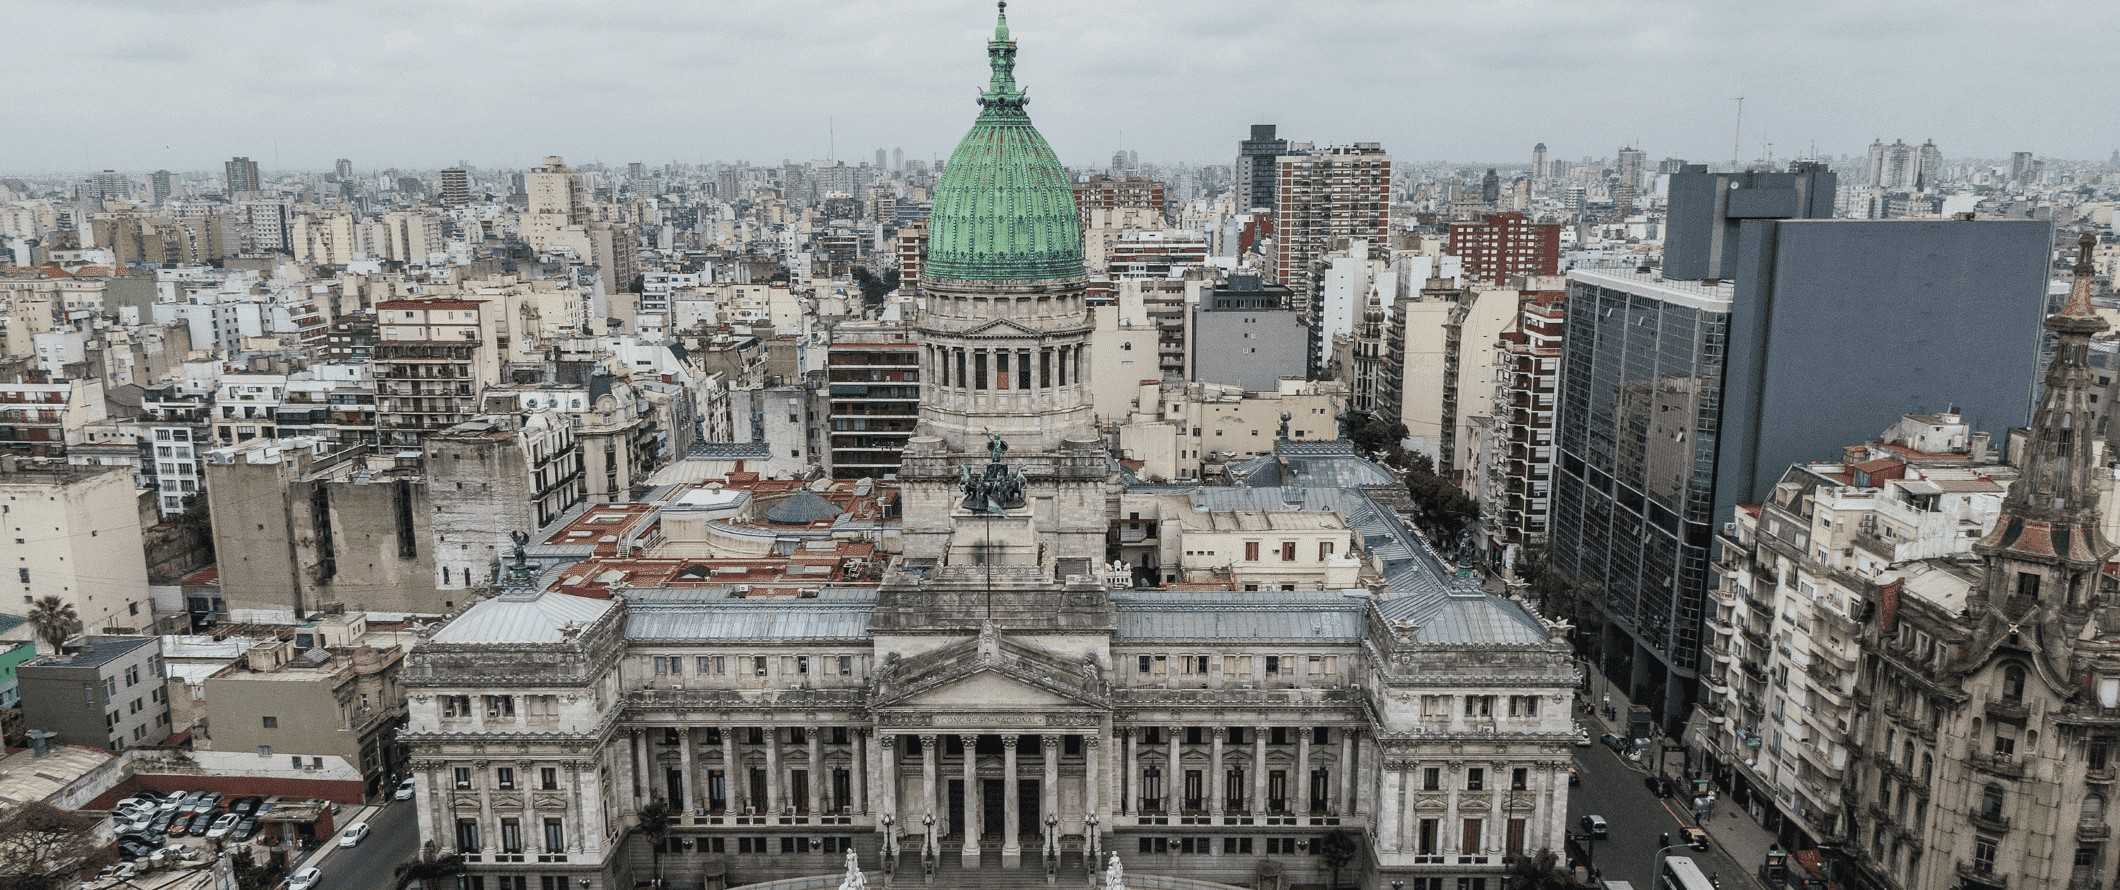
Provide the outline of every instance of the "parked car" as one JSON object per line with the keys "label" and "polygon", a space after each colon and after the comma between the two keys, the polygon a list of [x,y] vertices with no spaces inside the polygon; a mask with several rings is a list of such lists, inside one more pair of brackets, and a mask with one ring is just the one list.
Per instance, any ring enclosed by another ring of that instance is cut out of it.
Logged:
{"label": "parked car", "polygon": [[191,812],[195,814],[214,812],[219,806],[223,796],[217,792],[207,792],[202,794]]}
{"label": "parked car", "polygon": [[288,877],[286,884],[286,890],[314,890],[320,882],[321,874],[319,867],[311,866],[297,871]]}
{"label": "parked car", "polygon": [[167,834],[173,827],[174,823],[178,816],[177,812],[173,810],[165,810],[157,814],[150,827],[150,831],[159,834]]}
{"label": "parked car", "polygon": [[369,836],[371,830],[368,823],[364,822],[353,825],[342,834],[339,840],[339,846],[346,848],[355,847]]}
{"label": "parked car", "polygon": [[133,839],[126,838],[118,840],[117,847],[120,858],[129,861],[152,855],[159,847]]}
{"label": "parked car", "polygon": [[408,777],[398,784],[392,796],[394,800],[403,801],[413,800],[416,795],[416,783],[415,779]]}
{"label": "parked car", "polygon": [[228,840],[239,843],[249,841],[258,833],[259,825],[257,817],[253,815],[244,815],[240,820],[236,828],[229,836]]}
{"label": "parked car", "polygon": [[1580,724],[1576,724],[1576,730],[1575,745],[1578,747],[1589,747],[1592,743],[1588,730]]}
{"label": "parked car", "polygon": [[1626,749],[1626,744],[1624,740],[1618,736],[1610,733],[1600,735],[1599,742],[1617,754],[1623,753]]}
{"label": "parked car", "polygon": [[217,817],[216,812],[206,811],[193,816],[189,828],[189,835],[196,837],[204,837]]}
{"label": "parked car", "polygon": [[161,808],[166,811],[181,813],[196,803],[203,792],[188,792],[174,793],[165,799]]}
{"label": "parked car", "polygon": [[1581,817],[1580,823],[1585,833],[1592,838],[1602,839],[1609,837],[1609,826],[1605,818],[1600,815],[1590,814]]}
{"label": "parked car", "polygon": [[240,822],[243,817],[236,813],[230,812],[218,816],[211,824],[205,834],[208,839],[215,840],[226,838],[230,833]]}
{"label": "parked car", "polygon": [[1659,798],[1667,798],[1671,796],[1671,784],[1668,779],[1660,776],[1648,776],[1644,778],[1646,789]]}
{"label": "parked car", "polygon": [[167,837],[183,837],[190,835],[190,828],[194,817],[174,813],[175,818],[167,827],[165,833]]}
{"label": "parked car", "polygon": [[263,803],[263,798],[258,796],[244,796],[231,801],[228,808],[229,812],[241,815],[250,815],[256,813],[258,806]]}
{"label": "parked car", "polygon": [[116,802],[112,808],[112,812],[130,820],[144,813],[152,813],[156,811],[156,803],[130,797]]}

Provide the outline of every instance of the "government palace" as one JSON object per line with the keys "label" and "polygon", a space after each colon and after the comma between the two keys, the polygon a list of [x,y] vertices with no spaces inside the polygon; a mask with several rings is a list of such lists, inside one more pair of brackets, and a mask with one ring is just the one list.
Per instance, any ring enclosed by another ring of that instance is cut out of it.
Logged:
{"label": "government palace", "polygon": [[[496,591],[428,630],[403,669],[420,836],[429,854],[462,854],[468,890],[625,890],[651,882],[710,889],[841,873],[850,852],[872,883],[986,887],[1084,881],[1116,852],[1134,886],[1283,888],[1339,881],[1368,889],[1499,890],[1512,860],[1563,848],[1577,670],[1560,626],[1445,563],[1400,517],[1405,484],[1343,443],[1284,439],[1216,484],[1141,484],[1122,468],[1095,424],[1087,382],[1090,323],[1077,213],[1067,172],[1029,119],[1004,9],[986,49],[992,76],[936,190],[918,314],[921,420],[885,510],[848,509],[880,489],[824,484],[773,497],[712,483],[610,513],[613,531],[583,549],[519,544]],[[784,591],[729,584],[681,570],[643,577],[582,569],[582,556],[680,559],[703,541],[794,554],[851,543],[875,545],[870,577]]]}

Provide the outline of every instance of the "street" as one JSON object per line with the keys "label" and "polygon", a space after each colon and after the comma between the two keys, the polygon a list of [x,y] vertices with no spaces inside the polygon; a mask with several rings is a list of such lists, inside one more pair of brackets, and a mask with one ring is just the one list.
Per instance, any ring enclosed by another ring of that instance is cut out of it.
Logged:
{"label": "street", "polygon": [[[1602,743],[1578,749],[1575,759],[1581,774],[1581,784],[1573,789],[1569,801],[1569,831],[1581,832],[1580,817],[1586,814],[1602,815],[1609,822],[1610,838],[1593,842],[1592,857],[1606,880],[1625,880],[1639,890],[1659,887],[1654,879],[1655,857],[1660,833],[1669,832],[1675,845],[1681,828],[1694,824],[1677,817],[1684,805],[1680,798],[1659,799],[1645,787],[1643,773],[1632,768]],[[1680,849],[1664,855],[1691,857],[1704,871],[1721,877],[1723,887],[1734,889],[1758,886],[1750,876],[1757,863],[1736,863],[1717,845],[1704,853]]]}
{"label": "street", "polygon": [[321,890],[395,890],[395,867],[417,854],[417,821],[412,803],[391,801],[369,818],[372,834],[358,846],[348,849],[331,846],[320,863],[322,873]]}

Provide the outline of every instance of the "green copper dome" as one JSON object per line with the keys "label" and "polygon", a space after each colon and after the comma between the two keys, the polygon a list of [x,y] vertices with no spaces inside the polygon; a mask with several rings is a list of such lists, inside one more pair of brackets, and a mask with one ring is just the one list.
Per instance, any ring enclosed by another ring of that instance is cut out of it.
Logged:
{"label": "green copper dome", "polygon": [[1017,44],[1010,38],[1002,2],[993,38],[987,46],[992,76],[979,101],[982,110],[972,129],[954,149],[937,189],[929,225],[930,239],[923,277],[962,280],[1036,280],[1082,276],[1081,235],[1070,179],[1049,145],[1031,123],[1025,109],[1028,99],[1012,79]]}

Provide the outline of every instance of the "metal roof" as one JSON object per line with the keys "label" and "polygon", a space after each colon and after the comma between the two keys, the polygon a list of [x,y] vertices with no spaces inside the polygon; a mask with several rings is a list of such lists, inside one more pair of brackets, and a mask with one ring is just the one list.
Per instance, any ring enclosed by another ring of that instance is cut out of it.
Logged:
{"label": "metal roof", "polygon": [[589,626],[618,604],[612,600],[546,592],[533,595],[508,594],[479,601],[445,624],[430,640],[437,643],[519,643],[562,642],[569,638],[563,628]]}
{"label": "metal roof", "polygon": [[1368,597],[1364,592],[1210,591],[1126,591],[1112,593],[1115,610],[1114,641],[1171,640],[1303,640],[1324,643],[1347,643],[1361,640]]}
{"label": "metal roof", "polygon": [[628,641],[768,640],[777,642],[815,640],[868,641],[872,604],[824,603],[807,600],[723,600],[720,606],[675,608],[637,607],[629,611],[625,631]]}
{"label": "metal roof", "polygon": [[1416,637],[1422,642],[1451,645],[1493,644],[1508,645],[1533,645],[1546,642],[1548,637],[1542,624],[1521,605],[1504,597],[1483,593],[1454,593],[1437,600],[1421,597],[1403,597],[1380,604],[1380,613],[1389,620],[1413,620],[1419,627]]}

